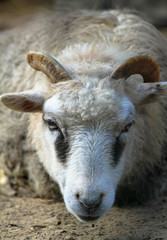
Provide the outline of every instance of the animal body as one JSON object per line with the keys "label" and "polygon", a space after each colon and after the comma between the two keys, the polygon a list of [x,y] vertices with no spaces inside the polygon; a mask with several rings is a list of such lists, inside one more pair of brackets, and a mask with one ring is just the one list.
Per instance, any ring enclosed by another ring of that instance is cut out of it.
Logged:
{"label": "animal body", "polygon": [[[79,219],[83,221],[96,220],[106,212],[114,203],[120,204],[132,202],[139,203],[158,196],[167,190],[167,177],[166,142],[167,136],[166,121],[167,115],[166,102],[167,86],[166,82],[167,70],[167,41],[153,26],[136,15],[129,12],[112,10],[103,12],[89,11],[68,14],[58,13],[48,13],[36,17],[24,25],[12,30],[4,31],[0,37],[1,60],[0,83],[1,102],[0,117],[1,125],[0,164],[15,191],[19,194],[24,185],[28,185],[38,195],[44,197],[56,196],[58,192],[56,182],[59,186],[67,209]],[[28,64],[25,62],[25,52],[30,52],[26,55]],[[3,105],[13,110],[7,110]]]}

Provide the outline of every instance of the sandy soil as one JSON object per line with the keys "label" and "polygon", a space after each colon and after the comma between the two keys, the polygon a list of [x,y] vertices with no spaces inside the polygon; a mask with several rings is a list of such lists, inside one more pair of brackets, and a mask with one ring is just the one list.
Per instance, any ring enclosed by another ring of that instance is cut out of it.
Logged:
{"label": "sandy soil", "polygon": [[114,207],[99,220],[93,223],[81,223],[66,210],[64,203],[60,202],[56,203],[52,200],[46,200],[26,198],[13,198],[7,197],[0,195],[0,240],[36,240],[34,239],[42,240],[46,239],[47,240],[167,240],[167,196],[156,201],[150,202],[142,206],[135,206],[123,208]]}

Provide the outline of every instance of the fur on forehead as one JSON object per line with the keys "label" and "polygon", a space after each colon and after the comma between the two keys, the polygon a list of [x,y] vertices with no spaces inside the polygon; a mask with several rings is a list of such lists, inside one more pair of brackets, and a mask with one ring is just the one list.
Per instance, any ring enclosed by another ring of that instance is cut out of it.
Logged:
{"label": "fur on forehead", "polygon": [[69,46],[62,50],[61,54],[58,57],[59,60],[64,64],[65,62],[70,63],[68,62],[74,61],[78,62],[79,61],[88,60],[88,61],[96,59],[96,60],[101,61],[101,60],[106,63],[107,62],[123,62],[132,55],[130,53],[126,51],[127,52],[124,51],[119,47],[110,43],[109,44],[108,46],[106,42],[104,43],[99,43],[101,44],[95,43],[91,43],[93,44],[87,43],[77,44]]}
{"label": "fur on forehead", "polygon": [[106,47],[106,43],[104,44],[100,43],[100,44],[96,43],[92,44],[83,43],[80,45],[81,44],[76,44],[69,47],[66,47],[57,58],[63,65],[66,70],[72,77],[76,77],[79,79],[83,77],[86,74],[90,76],[96,76],[100,78],[104,78],[110,75],[111,75],[113,69],[117,69],[118,66],[126,60],[131,57],[131,54],[123,51],[115,45],[113,47],[110,42],[110,46]]}
{"label": "fur on forehead", "polygon": [[55,90],[52,92],[52,96],[45,102],[44,107],[44,112],[48,112],[54,114],[65,114],[65,116],[81,121],[86,121],[92,119],[114,118],[117,117],[117,112],[121,105],[120,96],[117,95],[114,89],[108,88],[109,80],[105,79],[100,81],[97,79],[90,79],[92,80],[81,82],[73,80],[56,84]]}

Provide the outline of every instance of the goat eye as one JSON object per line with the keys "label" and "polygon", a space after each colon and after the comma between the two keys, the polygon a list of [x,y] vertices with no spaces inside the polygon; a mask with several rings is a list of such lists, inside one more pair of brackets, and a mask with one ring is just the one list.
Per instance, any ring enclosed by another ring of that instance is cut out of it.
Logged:
{"label": "goat eye", "polygon": [[122,130],[121,133],[125,133],[129,131],[129,130],[132,125],[132,123],[127,124]]}
{"label": "goat eye", "polygon": [[48,126],[50,131],[54,131],[59,129],[57,125],[54,121],[50,120],[48,122]]}

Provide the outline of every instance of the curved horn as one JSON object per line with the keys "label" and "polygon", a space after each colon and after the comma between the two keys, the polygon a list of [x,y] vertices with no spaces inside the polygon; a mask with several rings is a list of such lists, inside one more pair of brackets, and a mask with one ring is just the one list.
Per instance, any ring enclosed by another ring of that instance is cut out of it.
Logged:
{"label": "curved horn", "polygon": [[149,82],[158,82],[160,77],[160,71],[158,65],[155,60],[148,56],[137,56],[129,59],[116,70],[112,76],[113,79],[125,78],[126,79],[130,76],[134,74],[138,74],[142,75],[143,79],[144,79],[144,83]]}
{"label": "curved horn", "polygon": [[38,71],[42,71],[50,80],[51,83],[56,83],[60,81],[65,81],[70,79],[70,78],[65,70],[61,64],[51,56],[47,54],[44,54],[40,52],[29,51],[27,55],[27,61],[29,65],[33,68]]}

